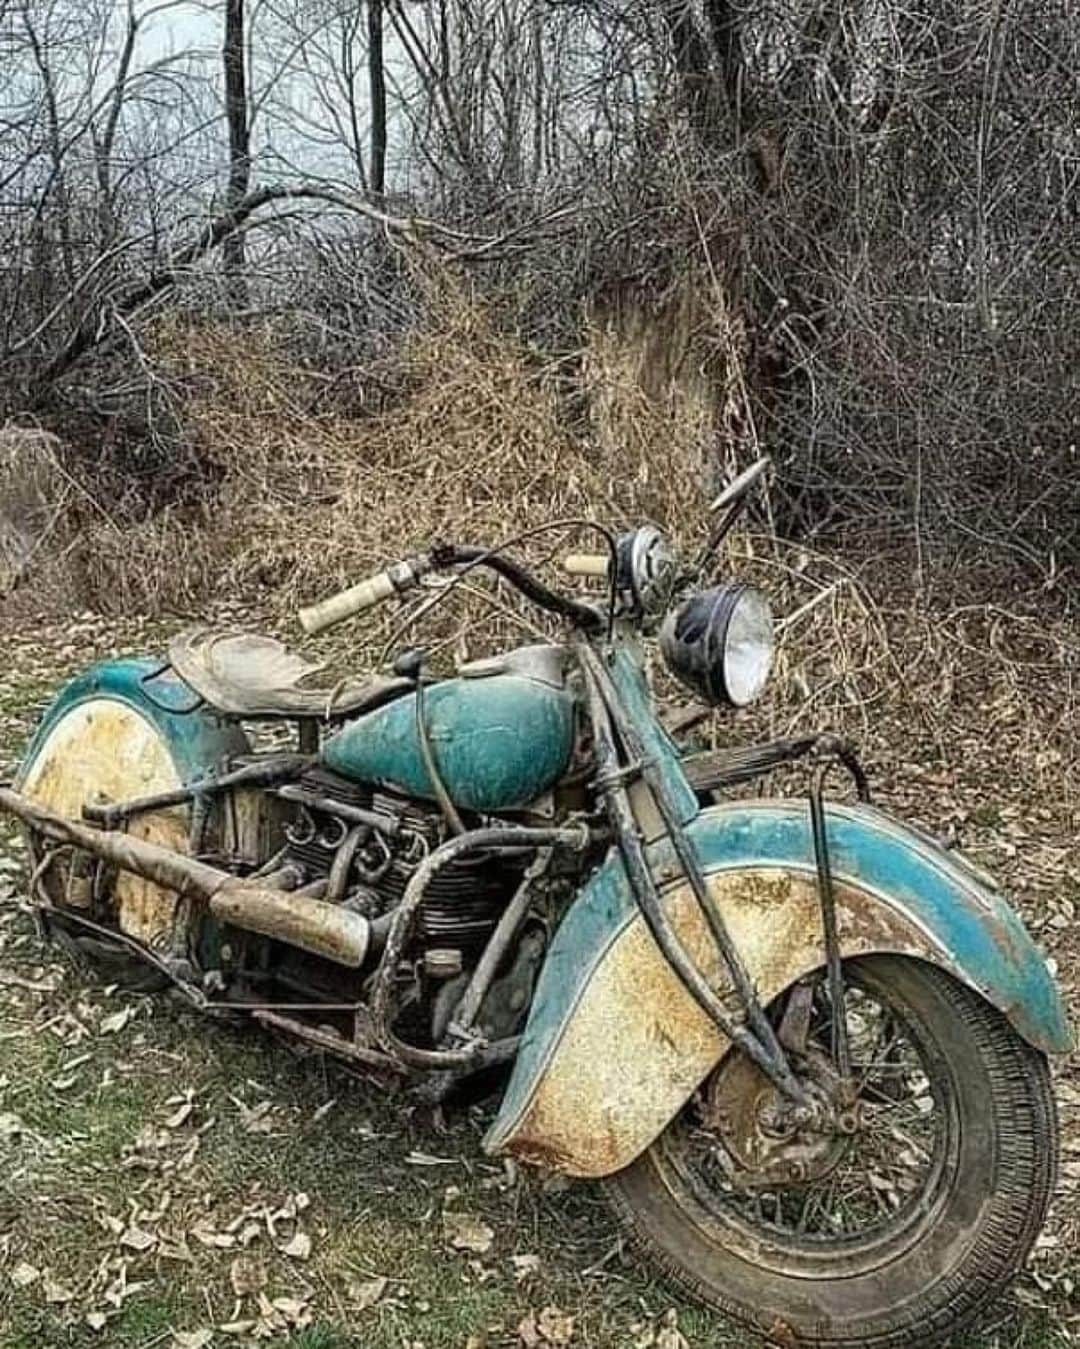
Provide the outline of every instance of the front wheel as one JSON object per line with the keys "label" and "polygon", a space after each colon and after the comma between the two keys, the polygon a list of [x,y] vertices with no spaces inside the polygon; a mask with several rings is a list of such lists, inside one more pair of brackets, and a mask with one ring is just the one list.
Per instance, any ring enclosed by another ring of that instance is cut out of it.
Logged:
{"label": "front wheel", "polygon": [[[1020,1039],[996,1010],[945,972],[914,959],[879,955],[845,963],[846,1003],[856,1100],[849,1131],[829,1140],[778,1130],[772,1088],[740,1054],[729,1054],[683,1111],[636,1162],[606,1182],[614,1207],[639,1247],[690,1294],[781,1344],[877,1349],[932,1344],[969,1322],[1020,1268],[1042,1225],[1054,1180],[1058,1135],[1046,1059]],[[822,979],[808,1005],[810,1052],[828,1043],[829,1006]],[[780,1021],[789,994],[770,1009]]]}

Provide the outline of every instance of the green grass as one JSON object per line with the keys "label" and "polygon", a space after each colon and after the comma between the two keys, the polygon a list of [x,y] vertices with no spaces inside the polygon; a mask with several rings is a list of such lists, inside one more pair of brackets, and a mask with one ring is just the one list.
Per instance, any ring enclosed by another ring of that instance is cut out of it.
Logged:
{"label": "green grass", "polygon": [[[576,1316],[575,1345],[631,1345],[671,1307],[690,1345],[710,1349],[754,1343],[719,1319],[685,1303],[621,1253],[614,1225],[595,1188],[580,1185],[551,1194],[534,1178],[512,1176],[478,1149],[488,1108],[474,1107],[440,1127],[403,1097],[387,1098],[333,1066],[294,1055],[267,1037],[213,1024],[159,1000],[133,999],[138,1014],[121,1032],[65,1047],[48,1030],[25,1040],[0,1040],[0,1111],[17,1114],[29,1133],[9,1144],[7,1173],[0,1191],[0,1239],[8,1240],[6,1271],[25,1260],[77,1294],[70,1304],[44,1305],[40,1281],[18,1290],[0,1272],[0,1345],[18,1347],[172,1344],[172,1334],[249,1318],[258,1310],[250,1294],[237,1304],[229,1269],[239,1253],[262,1262],[266,1298],[296,1298],[312,1318],[286,1338],[309,1349],[355,1345],[383,1349],[422,1342],[426,1349],[463,1349],[467,1343],[511,1343],[525,1314],[553,1303]],[[68,973],[54,994],[25,993],[0,1016],[0,1033],[69,1016],[89,1025],[124,1002]],[[970,1348],[1055,1349],[1067,1343],[1058,1312],[1017,1307],[1008,1322],[969,1340]],[[193,1234],[202,1219],[214,1233],[239,1233],[243,1214],[282,1208],[297,1193],[308,1196],[296,1219],[282,1219],[276,1243],[262,1229],[246,1249],[203,1247]],[[494,1230],[492,1249],[481,1256],[449,1249],[440,1218],[446,1203],[474,1214]],[[177,1261],[128,1249],[105,1224],[106,1216],[171,1238],[186,1235],[189,1259]],[[114,1310],[103,1296],[124,1261],[127,1283],[146,1285]],[[352,1309],[357,1286],[378,1277],[388,1280],[381,1301],[363,1311]],[[249,1133],[238,1100],[249,1108],[271,1100],[266,1133]],[[3,962],[28,977],[40,973],[37,948],[20,940],[19,959]],[[299,1227],[312,1238],[310,1259],[293,1259],[280,1249]],[[191,1090],[195,1105],[188,1121],[165,1129],[175,1097]],[[540,1256],[539,1273],[519,1284],[510,1257],[527,1253]],[[89,1053],[74,1087],[53,1087],[66,1060]],[[113,1312],[105,1331],[93,1331],[84,1319],[95,1308]],[[186,1170],[174,1165],[197,1136],[199,1152]],[[452,1159],[445,1165],[417,1165],[417,1154]],[[162,1136],[136,1146],[148,1124]],[[214,1344],[245,1343],[244,1337],[218,1335]]]}

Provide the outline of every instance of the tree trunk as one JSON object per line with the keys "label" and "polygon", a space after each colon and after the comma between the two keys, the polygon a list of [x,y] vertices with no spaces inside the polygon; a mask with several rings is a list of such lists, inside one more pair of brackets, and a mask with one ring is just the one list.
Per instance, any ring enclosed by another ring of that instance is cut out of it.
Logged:
{"label": "tree trunk", "polygon": [[[223,53],[225,90],[225,105],[229,144],[229,172],[226,205],[227,212],[234,211],[247,196],[251,169],[245,53],[244,0],[226,0]],[[247,303],[247,289],[243,273],[246,259],[244,232],[239,230],[225,238],[223,245],[223,255],[229,296],[235,306],[241,307]]]}
{"label": "tree trunk", "polygon": [[385,190],[385,167],[387,144],[387,98],[385,76],[383,42],[383,0],[368,0],[368,62],[371,117],[370,188],[375,195],[382,195]]}

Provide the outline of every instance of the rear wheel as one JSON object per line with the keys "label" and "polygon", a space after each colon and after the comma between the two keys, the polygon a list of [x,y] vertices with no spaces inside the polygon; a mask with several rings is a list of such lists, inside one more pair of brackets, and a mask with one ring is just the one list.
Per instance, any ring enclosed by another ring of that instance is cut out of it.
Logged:
{"label": "rear wheel", "polygon": [[[695,1297],[783,1344],[890,1347],[932,1344],[970,1320],[1020,1268],[1044,1220],[1054,1178],[1057,1142],[1054,1102],[1045,1059],[1021,1040],[996,1010],[951,976],[918,960],[880,955],[845,964],[846,1005],[857,1099],[845,1132],[829,1139],[777,1130],[770,1085],[741,1055],[728,1055],[694,1099],[636,1162],[606,1182],[617,1213],[644,1252]],[[821,979],[810,1002],[809,1049],[814,1054],[827,1042],[828,1004]],[[787,995],[772,1009],[780,1019]]]}

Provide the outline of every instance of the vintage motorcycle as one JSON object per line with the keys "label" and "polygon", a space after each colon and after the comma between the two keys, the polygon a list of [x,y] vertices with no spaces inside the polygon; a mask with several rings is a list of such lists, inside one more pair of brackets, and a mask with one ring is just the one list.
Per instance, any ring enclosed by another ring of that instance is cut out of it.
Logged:
{"label": "vintage motorcycle", "polygon": [[[709,705],[745,706],[761,693],[772,665],[773,627],[766,598],[745,584],[697,589],[765,463],[757,463],[720,494],[712,534],[694,566],[685,569],[653,527],[618,536],[592,523],[605,552],[567,559],[568,571],[604,580],[603,602],[558,594],[500,548],[437,545],[300,614],[313,633],[418,586],[488,568],[568,627],[565,644],[533,645],[461,666],[455,678],[431,678],[420,651],[405,651],[388,674],[330,689],[309,687],[315,668],[271,638],[199,630],[172,641],[167,657],[99,663],[69,684],[46,712],[0,805],[26,826],[32,908],[42,932],[107,965],[121,957],[209,1012],[244,1015],[439,1100],[482,1076],[504,1087],[485,1147],[575,1177],[601,1178],[637,1246],[692,1295],[784,1345],[924,1346],[968,1323],[1020,1267],[1042,1224],[1053,1185],[1058,1141],[1047,1057],[1071,1044],[1064,1009],[1044,961],[994,883],[953,852],[870,806],[864,773],[850,747],[829,735],[716,752],[682,753],[656,715],[645,678],[642,636],[654,632],[670,670]],[[770,800],[723,799],[724,789],[803,759],[807,794]],[[825,804],[826,774],[849,773],[856,801]],[[260,723],[276,723],[296,738],[253,750]]]}

